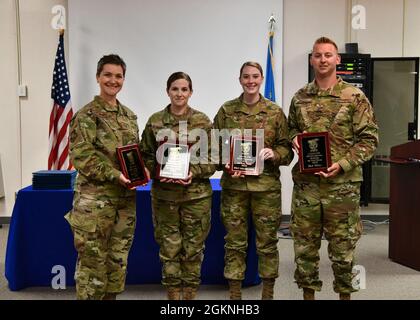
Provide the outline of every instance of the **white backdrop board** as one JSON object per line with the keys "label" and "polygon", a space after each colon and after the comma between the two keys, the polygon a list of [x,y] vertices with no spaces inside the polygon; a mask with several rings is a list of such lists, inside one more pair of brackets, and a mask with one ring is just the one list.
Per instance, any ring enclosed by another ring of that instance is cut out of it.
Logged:
{"label": "white backdrop board", "polygon": [[127,71],[125,85],[119,96],[122,103],[130,107],[139,117],[139,125],[141,132],[150,114],[160,110],[170,102],[166,94],[166,80],[171,73],[177,71],[187,72],[192,78],[194,92],[189,105],[204,112],[212,119],[223,102],[237,97],[242,92],[238,80],[240,66],[247,60],[259,61],[265,70],[269,29],[268,20],[273,12],[277,20],[274,41],[275,69],[275,80],[277,101],[281,104],[282,28],[283,0],[211,0],[122,0],[118,1],[104,0],[69,0],[68,21],[70,83],[73,105],[77,110],[90,101],[98,91],[95,76],[97,60],[104,54],[115,53],[121,55],[127,64]]}

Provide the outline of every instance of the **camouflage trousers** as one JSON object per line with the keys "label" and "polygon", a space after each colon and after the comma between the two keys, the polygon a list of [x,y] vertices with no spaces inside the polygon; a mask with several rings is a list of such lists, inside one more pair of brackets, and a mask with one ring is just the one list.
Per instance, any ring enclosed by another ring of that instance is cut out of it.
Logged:
{"label": "camouflage trousers", "polygon": [[362,233],[362,226],[359,213],[360,189],[360,182],[354,183],[331,184],[323,183],[295,183],[293,192],[292,207],[292,213],[290,229],[293,236],[296,268],[295,273],[295,279],[299,288],[310,288],[320,292],[323,283],[319,278],[319,251],[323,234],[328,241],[328,254],[331,261],[334,274],[334,291],[338,293],[350,293],[356,291],[352,285],[353,278],[352,269],[354,265],[354,255],[356,244]]}
{"label": "camouflage trousers", "polygon": [[249,214],[251,214],[256,233],[256,246],[258,258],[258,271],[261,278],[278,278],[279,258],[277,246],[278,238],[277,234],[281,220],[281,192],[277,191],[259,192],[239,191],[227,189],[223,189],[221,196],[221,217],[227,233],[225,237],[225,257],[224,278],[232,280],[242,280],[245,278],[246,262],[246,257],[248,245],[248,222]]}
{"label": "camouflage trousers", "polygon": [[152,198],[154,233],[155,239],[160,248],[159,254],[162,265],[162,284],[165,286],[184,286],[195,287],[200,284],[201,267],[202,263],[205,244],[204,243],[209,233],[210,228],[212,196],[203,198],[185,201],[169,201],[162,199]]}
{"label": "camouflage trousers", "polygon": [[[120,293],[124,290],[126,274],[128,254],[132,244],[134,235],[136,216],[135,197],[125,198],[100,200],[85,200],[81,203],[75,203],[72,212],[66,218],[71,224],[74,236],[74,243],[78,256],[75,275],[77,298],[83,300],[90,299],[101,300],[106,293]],[[82,223],[85,216],[86,223]]]}

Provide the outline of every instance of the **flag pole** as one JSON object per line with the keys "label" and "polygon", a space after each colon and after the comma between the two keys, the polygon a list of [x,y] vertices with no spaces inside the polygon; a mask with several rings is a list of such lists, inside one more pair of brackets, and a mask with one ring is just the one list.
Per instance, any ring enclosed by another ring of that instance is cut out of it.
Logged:
{"label": "flag pole", "polygon": [[65,60],[64,39],[64,28],[60,27],[58,30],[59,34],[59,40],[54,63],[53,80],[51,92],[51,97],[53,101],[53,104],[50,115],[49,132],[49,145],[48,166],[48,170],[70,170],[72,167],[69,155],[69,127],[73,114],[68,76]]}

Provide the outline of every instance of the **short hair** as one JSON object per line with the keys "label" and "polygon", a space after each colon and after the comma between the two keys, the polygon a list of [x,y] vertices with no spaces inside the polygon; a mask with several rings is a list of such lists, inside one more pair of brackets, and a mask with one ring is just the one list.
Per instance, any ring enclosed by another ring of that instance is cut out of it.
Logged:
{"label": "short hair", "polygon": [[170,88],[172,83],[177,80],[182,79],[186,80],[189,84],[189,87],[190,91],[193,91],[192,86],[192,81],[190,77],[187,73],[178,71],[180,72],[175,72],[170,75],[167,81],[167,90],[168,92]]}
{"label": "short hair", "polygon": [[331,39],[323,36],[319,38],[314,42],[313,47],[318,44],[330,44],[334,46],[338,53],[338,48],[336,43]]}
{"label": "short hair", "polygon": [[126,69],[126,65],[124,61],[121,57],[116,54],[108,54],[110,55],[105,55],[98,61],[97,65],[97,69],[96,76],[99,76],[102,71],[105,64],[109,64],[118,65],[122,67],[123,71],[123,75],[125,78]]}
{"label": "short hair", "polygon": [[249,66],[257,68],[260,72],[262,77],[263,77],[263,70],[260,64],[256,62],[250,61],[246,61],[248,62],[245,62],[242,66],[240,70],[240,78],[242,75],[243,69],[247,66]]}

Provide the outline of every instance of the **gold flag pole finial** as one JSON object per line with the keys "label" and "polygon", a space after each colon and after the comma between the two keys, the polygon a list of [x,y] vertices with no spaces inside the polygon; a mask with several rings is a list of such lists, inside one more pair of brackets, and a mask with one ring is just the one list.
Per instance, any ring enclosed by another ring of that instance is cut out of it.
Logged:
{"label": "gold flag pole finial", "polygon": [[65,29],[59,29],[59,33],[60,37],[62,35],[64,35]]}

